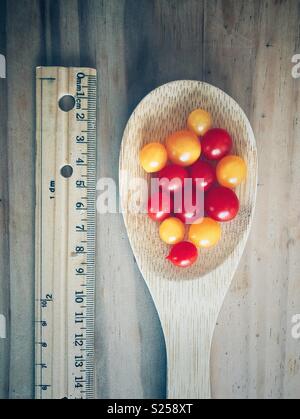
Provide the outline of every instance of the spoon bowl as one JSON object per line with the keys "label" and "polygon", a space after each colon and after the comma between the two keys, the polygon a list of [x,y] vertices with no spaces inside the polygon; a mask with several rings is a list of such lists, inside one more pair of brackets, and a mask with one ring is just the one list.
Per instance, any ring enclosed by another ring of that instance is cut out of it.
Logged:
{"label": "spoon bowl", "polygon": [[[169,398],[210,398],[210,351],[213,334],[218,315],[245,246],[250,229],[255,204],[257,181],[257,153],[254,135],[248,119],[237,103],[220,89],[203,82],[182,80],[169,83],[154,90],[143,99],[134,111],[127,124],[123,137],[120,156],[120,174],[119,179],[121,203],[124,219],[132,249],[139,267],[154,300],[165,335],[168,364],[167,394]],[[158,233],[158,225],[144,214],[130,211],[130,194],[128,190],[128,179],[143,179],[149,182],[150,176],[145,173],[139,163],[139,151],[146,144],[153,141],[164,143],[167,136],[177,130],[186,128],[186,123],[189,113],[196,108],[203,108],[212,114],[214,126],[224,128],[232,135],[234,146],[232,153],[243,157],[246,162],[248,170],[247,180],[236,189],[240,202],[240,210],[238,216],[231,222],[222,224],[222,239],[216,247],[199,251],[199,259],[193,266],[184,269],[173,266],[165,257],[170,248],[160,240]]]}

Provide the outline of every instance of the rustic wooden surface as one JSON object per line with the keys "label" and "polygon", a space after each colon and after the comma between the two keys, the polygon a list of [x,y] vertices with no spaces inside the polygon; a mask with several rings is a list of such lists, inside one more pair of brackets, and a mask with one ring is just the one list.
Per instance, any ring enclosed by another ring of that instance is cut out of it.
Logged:
{"label": "rustic wooden surface", "polygon": [[[245,253],[221,312],[215,334],[212,355],[212,389],[215,397],[300,398],[300,342],[291,337],[291,316],[300,312],[299,260],[300,238],[300,179],[299,106],[300,81],[291,77],[291,57],[300,51],[299,21],[300,9],[298,0],[60,0],[11,0],[0,2],[0,53],[5,53],[7,60],[7,80],[0,80],[0,225],[1,233],[0,256],[0,313],[6,314],[9,321],[9,339],[0,340],[0,397],[24,398],[33,396],[34,225],[34,105],[34,67],[40,65],[95,66],[99,73],[98,128],[99,144],[98,175],[117,177],[119,150],[123,130],[130,113],[144,95],[154,88],[168,81],[179,79],[205,80],[223,89],[237,100],[250,118],[256,137],[260,164],[257,208],[253,227]],[[99,217],[97,304],[97,369],[98,397],[165,397],[165,352],[163,338],[152,300],[134,261],[120,214]]]}

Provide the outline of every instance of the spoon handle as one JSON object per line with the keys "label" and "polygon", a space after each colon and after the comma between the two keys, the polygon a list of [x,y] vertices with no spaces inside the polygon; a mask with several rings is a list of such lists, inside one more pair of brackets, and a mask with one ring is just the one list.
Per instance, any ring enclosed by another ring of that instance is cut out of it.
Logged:
{"label": "spoon handle", "polygon": [[168,333],[165,332],[166,339],[168,367],[167,368],[167,398],[171,399],[188,398],[211,399],[210,369],[210,354],[212,338],[215,325],[216,324],[205,317],[196,320],[185,312],[185,320],[180,322],[178,321],[170,328]]}
{"label": "spoon handle", "polygon": [[197,281],[187,284],[183,287],[165,290],[169,298],[155,299],[165,337],[167,356],[167,399],[174,399],[211,399],[210,366],[210,353],[215,326],[231,279],[227,277],[227,280],[219,282],[207,277],[208,288],[202,283]]}

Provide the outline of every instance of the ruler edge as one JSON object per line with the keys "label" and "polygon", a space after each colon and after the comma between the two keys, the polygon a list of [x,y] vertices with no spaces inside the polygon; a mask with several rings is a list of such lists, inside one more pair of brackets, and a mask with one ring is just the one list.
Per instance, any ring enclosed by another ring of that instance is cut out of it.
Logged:
{"label": "ruler edge", "polygon": [[[35,211],[34,209],[35,220],[34,224],[35,232],[34,236],[35,240],[34,246],[35,250],[34,269],[34,343],[34,399],[40,399],[37,395],[37,376],[38,372],[36,363],[37,363],[37,348],[36,344],[37,328],[37,318],[41,315],[38,315],[38,307],[37,298],[40,299],[40,287],[37,277],[40,271],[41,264],[38,260],[40,255],[39,249],[40,249],[38,238],[39,236],[37,232],[41,230],[40,215],[42,209],[39,203],[41,198],[41,191],[39,186],[39,182],[41,173],[41,160],[39,156],[41,149],[41,124],[42,118],[39,119],[38,109],[37,106],[39,93],[41,93],[38,87],[38,81],[42,79],[39,73],[49,69],[55,71],[64,70],[77,72],[88,72],[88,76],[92,76],[96,78],[95,109],[95,125],[94,130],[95,134],[95,138],[93,142],[95,146],[95,155],[93,159],[95,166],[95,172],[94,193],[96,196],[97,168],[97,90],[98,86],[97,79],[97,69],[93,67],[83,67],[77,66],[73,67],[63,66],[36,66],[34,79],[35,87],[35,165],[34,167],[35,171]],[[94,246],[96,246],[96,228],[97,224],[96,201],[94,203],[94,215],[95,231]],[[93,372],[93,397],[90,398],[95,398],[96,370],[94,367]],[[93,362],[95,366],[95,355],[96,351],[95,344],[95,327],[94,325],[93,347]],[[95,294],[96,280],[94,284],[94,300],[93,304],[94,318],[93,323],[95,323]],[[96,247],[95,250],[94,259],[95,279],[96,279]]]}

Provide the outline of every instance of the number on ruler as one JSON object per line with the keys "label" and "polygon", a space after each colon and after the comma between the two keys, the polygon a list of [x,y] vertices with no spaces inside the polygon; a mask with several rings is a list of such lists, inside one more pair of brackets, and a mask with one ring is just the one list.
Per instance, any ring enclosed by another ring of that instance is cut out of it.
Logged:
{"label": "number on ruler", "polygon": [[84,343],[84,338],[83,334],[77,335],[79,334],[75,334],[75,347],[82,347]]}
{"label": "number on ruler", "polygon": [[75,294],[75,302],[78,304],[82,304],[84,302],[84,298],[85,298],[84,292],[80,291],[76,291]]}
{"label": "number on ruler", "polygon": [[85,164],[84,160],[80,158],[77,158],[76,163],[77,166],[81,166]]}
{"label": "number on ruler", "polygon": [[75,315],[75,324],[82,324],[84,321],[84,315],[81,311],[81,313],[76,312]]}
{"label": "number on ruler", "polygon": [[85,119],[85,115],[82,111],[82,113],[77,113],[76,115],[76,119],[79,121],[84,121]]}
{"label": "number on ruler", "polygon": [[80,254],[85,253],[85,248],[82,246],[76,246],[75,250],[76,252],[76,253]]}
{"label": "number on ruler", "polygon": [[47,342],[43,341],[45,342],[38,342],[36,343],[42,346],[42,348],[47,348],[48,347]]}
{"label": "number on ruler", "polygon": [[76,187],[79,188],[86,188],[85,182],[82,180],[77,180],[76,183]]}
{"label": "number on ruler", "polygon": [[47,307],[49,302],[53,302],[53,298],[52,294],[47,294],[45,298],[43,299],[41,299],[41,306],[42,308],[46,308]]}

